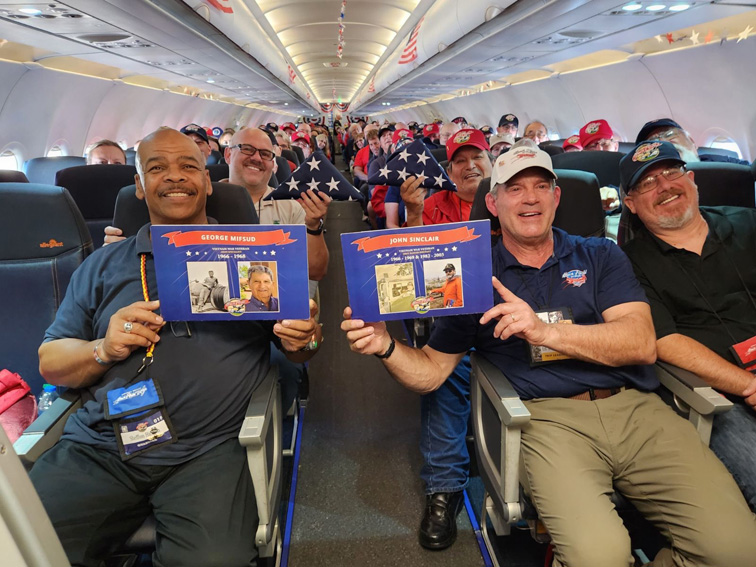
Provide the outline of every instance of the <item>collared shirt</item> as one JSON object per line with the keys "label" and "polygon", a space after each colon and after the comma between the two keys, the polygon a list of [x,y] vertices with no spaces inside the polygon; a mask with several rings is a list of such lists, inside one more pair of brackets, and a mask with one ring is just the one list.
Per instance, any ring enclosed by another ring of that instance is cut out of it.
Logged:
{"label": "collared shirt", "polygon": [[[540,269],[521,265],[499,240],[493,250],[493,272],[504,285],[536,311],[569,307],[576,324],[587,325],[604,323],[602,312],[614,306],[631,302],[646,301],[644,293],[634,276],[628,260],[616,245],[604,238],[582,238],[554,228],[554,253]],[[584,392],[590,388],[612,388],[629,385],[648,391],[659,387],[651,365],[633,365],[610,367],[577,360],[565,360],[539,366],[530,367],[529,346],[524,340],[514,337],[502,341],[493,337],[496,320],[480,326],[478,314],[436,319],[428,345],[444,353],[457,354],[473,348],[499,368],[508,378],[520,397],[527,399],[549,397],[568,397]],[[504,301],[494,292],[494,303]]]}
{"label": "collared shirt", "polygon": [[[133,459],[136,464],[155,465],[175,465],[189,460],[238,435],[249,398],[269,368],[270,341],[281,343],[272,333],[273,322],[263,321],[168,322],[160,331],[161,338],[154,351],[154,363],[138,379],[148,374],[158,380],[164,396],[167,411],[178,437],[177,443],[159,447]],[[141,228],[137,235],[115,244],[97,250],[85,260],[73,275],[55,319],[45,334],[45,341],[73,338],[89,341],[104,338],[111,318],[117,310],[143,299],[140,272],[140,254],[147,254],[146,271],[150,299],[159,299],[148,224]],[[107,391],[123,386],[134,378],[146,351],[140,347],[125,360],[115,364],[93,385],[82,390],[83,406],[66,423],[62,437],[112,452],[118,452],[112,423],[105,420],[103,406]]]}
{"label": "collared shirt", "polygon": [[270,296],[269,302],[267,306],[260,300],[259,300],[253,296],[249,298],[249,302],[246,306],[246,311],[279,311],[279,300],[275,297]]}
{"label": "collared shirt", "polygon": [[639,229],[634,239],[623,246],[635,272],[648,297],[658,338],[677,333],[693,338],[729,361],[735,362],[727,347],[756,335],[756,312],[748,292],[756,296],[756,210],[736,207],[701,207],[701,212],[710,229],[700,255],[673,247],[652,235],[645,227]]}
{"label": "collared shirt", "polygon": [[427,198],[424,202],[423,215],[423,225],[431,225],[447,223],[469,221],[472,203],[462,200],[454,191],[442,190]]}
{"label": "collared shirt", "polygon": [[462,287],[461,278],[460,276],[455,276],[450,280],[445,281],[441,288],[432,291],[429,293],[438,292],[443,293],[443,301],[444,307],[463,307]]}
{"label": "collared shirt", "polygon": [[304,209],[297,201],[292,199],[270,200],[265,200],[266,197],[274,191],[274,188],[268,188],[260,200],[255,206],[257,210],[261,225],[280,224],[305,224],[305,213]]}

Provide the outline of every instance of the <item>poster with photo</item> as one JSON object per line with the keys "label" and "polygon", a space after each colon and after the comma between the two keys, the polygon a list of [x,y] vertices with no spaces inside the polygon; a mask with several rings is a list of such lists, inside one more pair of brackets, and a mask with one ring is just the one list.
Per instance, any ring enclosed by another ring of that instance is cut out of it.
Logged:
{"label": "poster with photo", "polygon": [[483,312],[493,306],[493,294],[491,281],[492,269],[489,220],[342,234],[342,247],[350,304],[355,318],[372,321],[433,317]]}
{"label": "poster with photo", "polygon": [[279,319],[309,319],[308,268],[305,225],[152,225],[151,230],[159,297],[161,304],[161,314],[167,321],[200,320]]}

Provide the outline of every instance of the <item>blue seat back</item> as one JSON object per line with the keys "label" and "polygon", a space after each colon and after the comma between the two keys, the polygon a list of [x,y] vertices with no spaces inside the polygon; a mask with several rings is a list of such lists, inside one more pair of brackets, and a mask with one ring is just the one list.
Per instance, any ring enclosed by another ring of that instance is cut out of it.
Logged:
{"label": "blue seat back", "polygon": [[24,171],[30,183],[34,183],[47,184],[51,185],[55,184],[55,178],[56,174],[59,170],[71,167],[86,165],[86,158],[79,156],[59,156],[57,157],[40,157],[31,159],[24,164]]}
{"label": "blue seat back", "polygon": [[0,347],[0,366],[20,374],[29,384],[36,395],[40,392],[44,381],[39,373],[37,350],[43,340],[44,332],[54,319],[73,272],[92,250],[92,243],[84,220],[69,193],[61,187],[29,183],[2,183],[0,187],[0,296],[0,320],[5,326]]}
{"label": "blue seat back", "polygon": [[619,187],[620,182],[619,167],[619,163],[624,154],[620,152],[583,151],[579,152],[569,152],[552,156],[553,168],[585,171],[595,174],[601,187],[611,185]]}

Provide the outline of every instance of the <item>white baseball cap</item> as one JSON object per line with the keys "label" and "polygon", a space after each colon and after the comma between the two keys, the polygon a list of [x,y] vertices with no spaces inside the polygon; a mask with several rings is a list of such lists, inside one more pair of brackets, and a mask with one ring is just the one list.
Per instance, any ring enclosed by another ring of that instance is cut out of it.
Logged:
{"label": "white baseball cap", "polygon": [[558,178],[554,172],[551,158],[549,154],[538,147],[535,142],[527,138],[523,138],[512,146],[507,152],[500,155],[493,166],[491,178],[491,192],[495,192],[496,186],[506,182],[520,172],[531,167],[538,167],[544,169],[549,172],[554,179]]}

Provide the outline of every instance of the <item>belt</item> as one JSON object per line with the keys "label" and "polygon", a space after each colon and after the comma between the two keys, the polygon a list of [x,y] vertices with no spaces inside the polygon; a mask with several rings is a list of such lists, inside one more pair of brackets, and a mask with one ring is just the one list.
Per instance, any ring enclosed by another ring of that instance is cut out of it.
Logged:
{"label": "belt", "polygon": [[624,386],[616,388],[594,389],[592,388],[582,393],[572,396],[566,399],[590,401],[608,398],[629,388]]}

